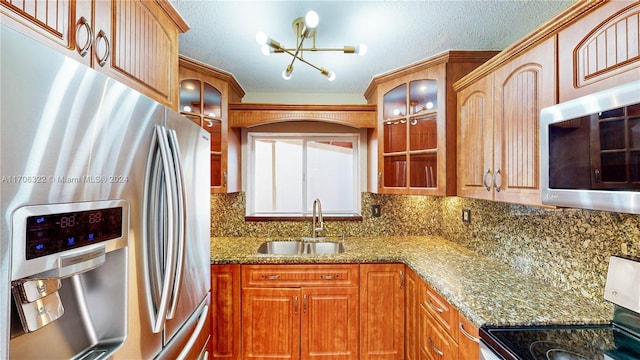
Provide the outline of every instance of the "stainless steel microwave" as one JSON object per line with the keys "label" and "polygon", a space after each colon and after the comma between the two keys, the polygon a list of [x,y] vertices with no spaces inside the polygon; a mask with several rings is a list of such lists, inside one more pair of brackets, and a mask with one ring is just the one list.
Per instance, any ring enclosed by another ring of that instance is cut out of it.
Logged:
{"label": "stainless steel microwave", "polygon": [[547,205],[640,214],[640,80],[638,80],[542,109],[540,118],[541,130],[540,134],[541,158],[541,183],[542,203]]}

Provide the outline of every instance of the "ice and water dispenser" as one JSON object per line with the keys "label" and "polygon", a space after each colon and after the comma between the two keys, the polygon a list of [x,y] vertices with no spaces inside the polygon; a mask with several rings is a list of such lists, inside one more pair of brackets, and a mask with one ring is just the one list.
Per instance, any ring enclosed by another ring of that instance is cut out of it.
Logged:
{"label": "ice and water dispenser", "polygon": [[10,355],[11,359],[34,358],[56,358],[97,359],[106,358],[122,345],[126,336],[127,315],[126,310],[127,299],[129,214],[127,201],[122,200],[26,206],[17,209],[12,216],[11,291],[12,295]]}

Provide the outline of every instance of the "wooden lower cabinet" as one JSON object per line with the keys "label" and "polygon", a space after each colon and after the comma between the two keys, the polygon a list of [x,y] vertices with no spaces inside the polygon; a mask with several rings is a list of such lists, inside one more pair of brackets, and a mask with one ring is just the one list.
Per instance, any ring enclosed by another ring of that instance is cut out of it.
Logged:
{"label": "wooden lower cabinet", "polygon": [[240,316],[240,265],[211,265],[211,287],[212,291],[211,314],[211,340],[210,359],[227,359],[234,360],[240,358],[241,333],[240,328],[241,321]]}
{"label": "wooden lower cabinet", "polygon": [[405,264],[360,264],[360,359],[370,359],[374,360],[387,359],[404,359],[404,301],[405,297],[404,280]]}
{"label": "wooden lower cabinet", "polygon": [[458,345],[444,329],[442,329],[433,317],[429,313],[426,309],[422,308],[420,314],[420,345],[421,359],[438,360],[436,359],[449,360],[453,360],[458,359]]}
{"label": "wooden lower cabinet", "polygon": [[463,316],[459,314],[458,317],[458,321],[460,333],[458,341],[458,358],[461,360],[474,360],[479,359],[479,329]]}
{"label": "wooden lower cabinet", "polygon": [[405,360],[417,360],[420,358],[419,345],[420,312],[419,293],[420,289],[419,286],[420,280],[414,272],[410,269],[406,267],[405,296]]}
{"label": "wooden lower cabinet", "polygon": [[447,302],[444,298],[425,282],[416,275],[411,269],[407,268],[406,283],[406,334],[405,338],[406,344],[406,359],[451,360],[449,359],[474,360],[479,359],[478,329]]}
{"label": "wooden lower cabinet", "polygon": [[243,267],[242,308],[242,359],[358,359],[358,326],[359,310],[358,264],[350,265],[249,265]]}
{"label": "wooden lower cabinet", "polygon": [[270,360],[275,359],[378,359],[437,360],[446,359],[475,360],[479,358],[478,329],[410,269],[402,264],[374,264],[266,265],[212,265],[212,346],[210,358]]}
{"label": "wooden lower cabinet", "polygon": [[243,288],[242,293],[242,317],[243,359],[300,359],[300,289],[282,288]]}

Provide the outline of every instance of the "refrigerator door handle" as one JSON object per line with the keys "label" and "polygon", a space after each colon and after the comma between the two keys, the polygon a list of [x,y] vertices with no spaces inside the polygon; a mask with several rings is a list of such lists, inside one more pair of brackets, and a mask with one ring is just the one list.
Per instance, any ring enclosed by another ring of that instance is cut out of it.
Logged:
{"label": "refrigerator door handle", "polygon": [[172,173],[175,176],[174,183],[176,187],[175,191],[177,198],[175,213],[177,227],[176,228],[176,235],[173,240],[176,246],[176,258],[175,275],[169,309],[166,319],[171,319],[174,317],[181,288],[184,263],[186,240],[186,231],[185,227],[186,221],[186,206],[185,202],[186,196],[180,153],[177,136],[175,130],[168,130],[168,142],[169,146],[172,151],[174,169]]}
{"label": "refrigerator door handle", "polygon": [[199,317],[195,328],[189,339],[185,345],[183,349],[176,359],[181,360],[186,359],[190,352],[193,348],[196,342],[199,338],[201,334],[207,319],[209,312],[209,306],[205,304]]}
{"label": "refrigerator door handle", "polygon": [[145,199],[143,229],[143,251],[144,271],[147,282],[147,289],[148,295],[147,304],[152,324],[152,331],[157,334],[162,330],[169,308],[174,283],[177,249],[175,249],[175,235],[177,231],[176,206],[178,195],[176,191],[175,177],[171,175],[174,168],[173,159],[168,140],[166,128],[157,125],[154,132],[147,168],[146,190],[144,195]]}

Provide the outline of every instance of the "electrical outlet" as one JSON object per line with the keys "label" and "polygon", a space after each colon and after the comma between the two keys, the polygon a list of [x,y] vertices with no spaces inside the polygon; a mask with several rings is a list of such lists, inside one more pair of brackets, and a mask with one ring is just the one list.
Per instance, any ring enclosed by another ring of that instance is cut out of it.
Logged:
{"label": "electrical outlet", "polygon": [[469,209],[462,209],[462,219],[463,223],[468,224],[472,223],[471,222],[471,210]]}
{"label": "electrical outlet", "polygon": [[380,217],[381,215],[381,209],[380,205],[372,205],[371,207],[371,211],[372,217]]}

